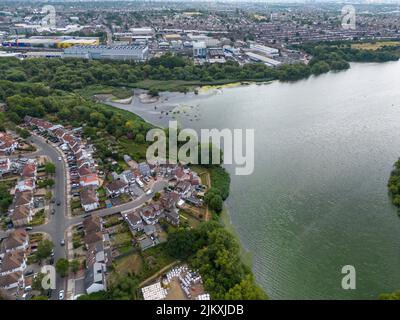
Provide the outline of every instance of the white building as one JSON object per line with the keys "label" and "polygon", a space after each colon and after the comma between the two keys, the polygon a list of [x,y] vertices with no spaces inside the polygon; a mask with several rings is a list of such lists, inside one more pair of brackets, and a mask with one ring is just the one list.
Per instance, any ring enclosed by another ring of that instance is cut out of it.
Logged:
{"label": "white building", "polygon": [[263,45],[252,43],[250,43],[250,49],[259,53],[261,53],[269,57],[274,57],[279,56],[279,50],[275,48],[269,47]]}
{"label": "white building", "polygon": [[193,57],[196,58],[206,58],[206,46],[205,42],[194,42],[193,45]]}

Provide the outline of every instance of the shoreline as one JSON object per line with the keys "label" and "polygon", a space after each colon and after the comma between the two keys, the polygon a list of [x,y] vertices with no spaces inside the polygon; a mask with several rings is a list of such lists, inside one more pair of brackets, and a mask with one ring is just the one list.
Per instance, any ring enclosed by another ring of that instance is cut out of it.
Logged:
{"label": "shoreline", "polygon": [[[162,107],[166,108],[170,107],[175,103],[181,103],[188,102],[193,98],[205,99],[216,94],[221,94],[220,89],[235,89],[241,87],[245,87],[249,85],[268,85],[274,81],[260,83],[250,82],[244,84],[241,82],[234,82],[222,85],[209,85],[200,88],[198,89],[200,94],[196,94],[194,91],[189,93],[175,92],[165,91],[160,93],[159,101],[155,102],[145,103],[140,100],[140,95],[148,91],[149,90],[137,89],[132,90],[134,91],[130,104],[124,104],[108,99],[106,101],[100,102],[107,106],[121,110],[127,111],[141,118],[146,122],[154,126],[165,128],[165,126],[147,119],[143,115],[132,110],[130,108],[138,107],[141,109],[148,108],[147,112],[154,108],[154,106],[158,104],[158,108]],[[225,229],[232,234],[239,244],[240,258],[243,263],[252,270],[254,265],[253,262],[253,253],[244,246],[236,229],[232,222],[229,209],[226,203],[227,199],[224,202],[224,207],[218,218],[218,220]]]}

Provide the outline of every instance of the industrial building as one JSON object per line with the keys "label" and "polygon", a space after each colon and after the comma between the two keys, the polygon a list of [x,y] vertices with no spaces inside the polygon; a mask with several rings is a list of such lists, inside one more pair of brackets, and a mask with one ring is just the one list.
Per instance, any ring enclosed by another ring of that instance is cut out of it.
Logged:
{"label": "industrial building", "polygon": [[205,42],[193,42],[193,57],[196,58],[206,58],[206,46]]}
{"label": "industrial building", "polygon": [[281,62],[267,57],[262,55],[257,54],[252,52],[246,52],[246,54],[249,58],[252,61],[257,62],[261,62],[268,66],[272,67],[276,67],[280,65],[281,63]]}
{"label": "industrial building", "polygon": [[100,41],[98,37],[49,37],[35,36],[28,38],[18,38],[7,40],[2,42],[2,46],[7,47],[15,47],[22,48],[29,47],[60,48],[65,48],[70,47],[76,45],[99,45]]}
{"label": "industrial building", "polygon": [[250,43],[250,49],[256,53],[260,53],[265,55],[269,57],[274,57],[279,56],[279,50],[275,48],[269,47],[262,45],[258,44]]}
{"label": "industrial building", "polygon": [[98,46],[76,46],[64,49],[64,57],[67,58],[99,59],[124,60],[125,61],[143,61],[147,60],[148,56],[148,47],[140,45],[118,46],[109,46],[102,45]]}

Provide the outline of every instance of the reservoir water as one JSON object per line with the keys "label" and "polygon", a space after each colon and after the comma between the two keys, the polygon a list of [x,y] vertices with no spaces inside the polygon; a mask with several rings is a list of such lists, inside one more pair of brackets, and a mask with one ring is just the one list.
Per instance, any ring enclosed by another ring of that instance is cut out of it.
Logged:
{"label": "reservoir water", "polygon": [[[164,126],[169,118],[178,117],[184,126],[194,128],[255,128],[255,171],[250,176],[235,176],[233,166],[227,166],[232,178],[231,191],[227,204],[231,221],[244,247],[252,253],[254,271],[257,281],[273,299],[374,299],[381,293],[400,289],[400,220],[388,197],[386,184],[393,164],[400,155],[400,61],[380,64],[352,64],[351,69],[343,72],[326,74],[293,83],[274,82],[266,85],[252,85],[226,89],[214,94],[186,95],[170,95],[163,103],[147,105],[118,106],[137,113],[145,119],[155,124]],[[343,290],[341,286],[343,265],[353,265],[356,270],[356,290]]]}

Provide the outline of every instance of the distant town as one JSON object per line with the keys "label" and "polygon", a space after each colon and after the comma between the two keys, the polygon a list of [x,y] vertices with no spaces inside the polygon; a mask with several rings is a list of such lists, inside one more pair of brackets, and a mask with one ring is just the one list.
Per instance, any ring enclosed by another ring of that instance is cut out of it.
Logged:
{"label": "distant town", "polygon": [[[312,42],[354,40],[385,40],[399,37],[399,11],[397,5],[356,5],[356,28],[351,29],[342,28],[341,4],[275,4],[237,3],[234,8],[223,2],[211,4],[205,7],[195,2],[169,2],[167,7],[161,2],[144,3],[138,2],[123,2],[123,9],[118,2],[110,2],[103,6],[95,7],[88,2],[79,5],[69,2],[67,6],[58,3],[54,4],[56,17],[54,27],[42,22],[46,14],[40,4],[31,4],[21,7],[6,2],[0,13],[0,57],[39,58],[53,58],[57,57],[91,59],[107,59],[142,62],[169,52],[191,57],[196,64],[211,63],[222,63],[230,59],[241,64],[260,61],[268,66],[274,67],[284,64],[309,61],[308,55],[300,50],[293,50],[290,45]],[[379,12],[379,17],[373,13]]]}

